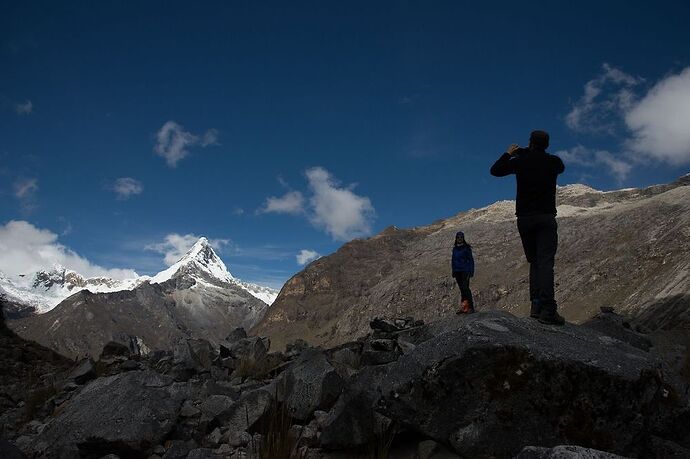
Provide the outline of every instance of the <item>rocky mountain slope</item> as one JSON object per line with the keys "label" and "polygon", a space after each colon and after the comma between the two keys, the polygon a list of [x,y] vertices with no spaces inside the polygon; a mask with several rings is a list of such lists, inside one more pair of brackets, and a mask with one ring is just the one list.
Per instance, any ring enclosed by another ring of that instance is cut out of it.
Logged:
{"label": "rocky mountain slope", "polygon": [[236,326],[251,327],[263,316],[268,306],[235,280],[205,238],[201,238],[179,261],[164,271],[133,288],[114,292],[94,293],[87,289],[78,291],[46,313],[9,321],[9,325],[20,335],[38,342],[68,356],[88,354],[96,356],[106,342],[113,340],[126,343],[134,353],[147,353],[154,350],[170,348],[180,337],[203,337],[215,343]]}
{"label": "rocky mountain slope", "polygon": [[[87,290],[92,293],[107,293],[131,290],[145,283],[162,283],[168,280],[178,270],[180,263],[184,263],[184,257],[178,262],[154,276],[140,276],[135,278],[122,280],[105,277],[97,277],[87,278],[76,272],[59,265],[33,273],[10,277],[0,272],[0,293],[9,303],[5,312],[7,318],[18,318],[48,312],[66,298],[82,290]],[[277,298],[278,291],[272,288],[242,281],[232,276],[221,261],[222,267],[218,268],[218,277],[228,283],[238,286],[262,301],[270,305]],[[208,240],[202,236],[192,250],[198,249],[201,245],[208,246]]]}
{"label": "rocky mountain slope", "polygon": [[[477,272],[471,283],[478,310],[499,309],[523,316],[528,312],[527,278],[528,270],[516,228],[513,201],[502,201],[481,209],[473,209],[426,226],[408,229],[389,228],[372,238],[348,242],[334,254],[318,259],[288,281],[265,317],[252,332],[270,337],[277,347],[298,338],[303,338],[314,344],[333,345],[366,333],[369,318],[378,315],[414,316],[429,320],[452,316],[458,296],[457,286],[450,276],[450,254],[455,232],[462,229],[473,247]],[[559,249],[556,262],[557,297],[562,312],[569,321],[581,322],[593,316],[601,306],[615,305],[622,314],[638,316],[651,328],[690,327],[690,174],[672,183],[645,188],[603,192],[581,185],[569,185],[558,189]]]}

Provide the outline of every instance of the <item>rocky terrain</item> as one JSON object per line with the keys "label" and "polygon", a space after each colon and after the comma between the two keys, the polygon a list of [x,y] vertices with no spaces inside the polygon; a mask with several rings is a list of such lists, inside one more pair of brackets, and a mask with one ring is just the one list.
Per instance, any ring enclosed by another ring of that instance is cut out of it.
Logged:
{"label": "rocky terrain", "polygon": [[[413,316],[429,321],[452,316],[459,292],[450,274],[450,254],[455,232],[462,229],[473,248],[476,264],[476,274],[471,283],[478,310],[500,309],[521,316],[527,315],[529,302],[527,288],[528,270],[515,224],[514,202],[506,200],[481,209],[474,209],[426,226],[409,229],[389,228],[370,239],[353,241],[344,245],[334,254],[318,259],[288,281],[265,317],[252,331],[257,334],[270,337],[277,349],[298,337],[317,345],[333,346],[366,333],[369,319],[374,316]],[[559,249],[556,262],[557,297],[563,314],[569,321],[580,323],[594,316],[601,306],[615,304],[621,314],[637,318],[651,328],[690,330],[690,174],[671,184],[601,193],[584,185],[569,185],[558,189]]]}
{"label": "rocky terrain", "polygon": [[49,312],[9,321],[9,326],[23,337],[40,343],[70,357],[89,355],[96,356],[107,342],[114,340],[127,344],[133,353],[144,354],[161,349],[169,349],[180,337],[202,337],[215,344],[236,327],[252,327],[263,315],[269,306],[235,281],[206,239],[202,238],[183,258],[165,271],[131,289],[111,292],[93,293],[89,290],[81,290],[64,300]]}
{"label": "rocky terrain", "polygon": [[[1,457],[174,458],[351,458],[355,457],[428,458],[645,458],[690,457],[690,360],[685,346],[672,343],[658,344],[657,335],[643,334],[617,314],[605,311],[583,326],[550,327],[506,312],[493,311],[426,324],[411,318],[372,320],[368,335],[330,349],[312,348],[302,341],[293,342],[284,352],[268,352],[269,339],[247,336],[243,329],[235,329],[215,346],[202,339],[181,338],[171,350],[140,356],[121,343],[107,343],[98,358],[71,362],[22,339],[2,326],[0,395],[3,401]],[[27,385],[27,358],[34,366],[33,384]]]}

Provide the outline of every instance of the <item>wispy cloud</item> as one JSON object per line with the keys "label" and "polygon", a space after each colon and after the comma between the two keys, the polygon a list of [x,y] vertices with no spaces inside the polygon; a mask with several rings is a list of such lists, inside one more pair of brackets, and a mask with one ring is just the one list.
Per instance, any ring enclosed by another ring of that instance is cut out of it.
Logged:
{"label": "wispy cloud", "polygon": [[23,103],[21,103],[15,104],[15,112],[19,115],[28,115],[32,113],[33,111],[33,105],[31,101],[27,100]]}
{"label": "wispy cloud", "polygon": [[632,164],[605,150],[596,150],[590,149],[581,145],[565,150],[556,151],[557,156],[561,157],[566,164],[577,165],[592,168],[597,168],[604,167],[616,180],[620,184],[625,180],[633,168]]}
{"label": "wispy cloud", "polygon": [[306,249],[302,249],[296,256],[296,260],[299,265],[304,265],[321,257],[321,255],[317,252],[313,250]]}
{"label": "wispy cloud", "polygon": [[20,220],[12,220],[4,225],[0,225],[0,251],[3,255],[0,259],[0,271],[9,275],[30,274],[42,269],[49,269],[57,264],[76,271],[88,277],[99,276],[105,276],[120,279],[132,278],[137,276],[136,271],[129,269],[111,269],[102,267],[92,263],[58,241],[58,235],[47,229],[41,229],[26,221]]}
{"label": "wispy cloud", "polygon": [[628,74],[604,62],[601,74],[586,83],[584,87],[584,93],[573,105],[565,120],[568,127],[574,131],[581,132],[595,133],[599,132],[612,133],[620,121],[620,116],[633,105],[635,100],[634,87],[644,81],[642,78]]}
{"label": "wispy cloud", "polygon": [[[193,234],[189,234],[181,235],[176,233],[172,233],[165,236],[163,241],[146,245],[145,250],[153,251],[164,255],[164,263],[169,266],[176,262],[199,240],[200,236]],[[220,251],[225,247],[231,244],[230,239],[209,239],[209,242],[214,249]]]}
{"label": "wispy cloud", "polygon": [[117,199],[122,200],[127,200],[132,196],[137,195],[142,193],[144,188],[142,183],[134,178],[128,177],[123,177],[115,180],[114,184],[112,185],[111,190],[116,193]]}
{"label": "wispy cloud", "polygon": [[24,199],[32,197],[39,188],[38,185],[38,180],[34,178],[22,178],[15,181],[14,186],[14,194],[16,198],[20,199]]}
{"label": "wispy cloud", "polygon": [[314,167],[305,171],[309,189],[308,200],[303,193],[296,191],[289,191],[280,197],[269,197],[257,213],[277,213],[297,215],[303,215],[316,227],[323,230],[335,240],[346,240],[370,234],[372,221],[375,217],[375,210],[369,198],[354,193],[355,184],[344,186],[328,171],[321,167]]}
{"label": "wispy cloud", "polygon": [[159,130],[156,136],[157,142],[154,148],[154,152],[165,159],[168,167],[176,167],[178,162],[190,154],[189,148],[196,146],[205,147],[213,145],[218,145],[218,132],[214,129],[210,129],[200,136],[193,134],[174,121],[171,120],[166,122]]}
{"label": "wispy cloud", "polygon": [[14,182],[13,191],[15,197],[19,202],[23,214],[28,214],[37,208],[36,198],[36,194],[39,188],[37,178],[19,178]]}
{"label": "wispy cloud", "polygon": [[586,84],[583,96],[574,104],[565,121],[572,130],[583,133],[602,133],[611,136],[620,146],[620,152],[578,146],[558,152],[566,162],[589,167],[605,167],[619,182],[623,182],[636,165],[657,161],[677,166],[690,163],[690,66],[680,72],[667,75],[646,91],[642,89],[643,78],[628,74],[605,63],[601,74]]}
{"label": "wispy cloud", "polygon": [[300,191],[290,191],[279,197],[271,196],[266,199],[265,203],[258,211],[258,213],[268,213],[289,214],[296,215],[304,213],[304,197]]}

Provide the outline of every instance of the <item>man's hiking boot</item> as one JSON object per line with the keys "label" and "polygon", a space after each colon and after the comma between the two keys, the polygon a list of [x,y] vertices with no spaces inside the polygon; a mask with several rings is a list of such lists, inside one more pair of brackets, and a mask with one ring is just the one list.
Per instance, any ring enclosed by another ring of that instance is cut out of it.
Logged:
{"label": "man's hiking boot", "polygon": [[544,308],[542,309],[538,318],[538,321],[543,324],[552,325],[556,325],[561,326],[565,324],[565,318],[558,314],[558,313],[555,309],[553,310]]}
{"label": "man's hiking boot", "polygon": [[536,318],[537,320],[540,316],[541,311],[541,307],[540,303],[538,299],[534,299],[531,301],[530,316],[532,318]]}

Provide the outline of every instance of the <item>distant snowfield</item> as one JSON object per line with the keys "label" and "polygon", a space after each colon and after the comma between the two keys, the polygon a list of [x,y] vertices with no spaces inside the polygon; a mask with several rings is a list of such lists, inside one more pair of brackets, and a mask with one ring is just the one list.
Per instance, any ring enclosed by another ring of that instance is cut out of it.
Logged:
{"label": "distant snowfield", "polygon": [[[78,273],[61,266],[56,265],[47,270],[23,276],[8,276],[0,272],[0,295],[4,295],[9,300],[33,307],[38,315],[50,311],[66,298],[82,290],[87,290],[93,293],[108,293],[133,289],[147,282],[154,284],[163,283],[171,279],[180,271],[193,268],[218,283],[236,285],[270,306],[275,301],[279,291],[271,288],[242,281],[233,277],[223,262],[212,249],[207,239],[202,236],[181,259],[166,269],[153,276],[141,276],[133,279],[117,280],[103,277],[85,278]],[[211,285],[200,278],[196,281]]]}

